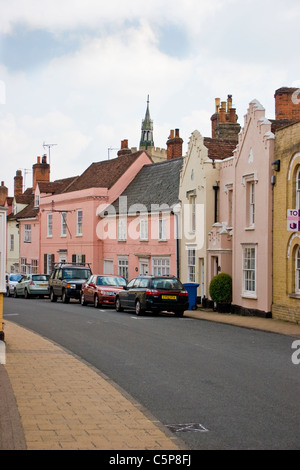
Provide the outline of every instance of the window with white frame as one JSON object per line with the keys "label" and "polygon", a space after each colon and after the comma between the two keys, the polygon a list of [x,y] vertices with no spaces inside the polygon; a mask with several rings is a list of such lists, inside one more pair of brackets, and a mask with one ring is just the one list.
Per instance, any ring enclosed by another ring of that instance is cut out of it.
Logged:
{"label": "window with white frame", "polygon": [[118,220],[118,241],[126,241],[126,233],[127,223],[126,218],[120,217]]}
{"label": "window with white frame", "polygon": [[191,195],[189,199],[190,205],[190,229],[192,233],[194,233],[196,229],[196,199],[195,195]]}
{"label": "window with white frame", "polygon": [[141,219],[140,222],[140,240],[143,241],[147,241],[148,239],[148,219]]}
{"label": "window with white frame", "polygon": [[76,213],[76,234],[77,236],[81,236],[83,233],[83,213],[82,209],[78,209]]}
{"label": "window with white frame", "polygon": [[66,212],[62,212],[61,215],[61,237],[66,237],[67,233],[67,222],[66,217],[67,219],[67,214]]}
{"label": "window with white frame", "polygon": [[39,196],[39,194],[35,194],[34,201],[34,207],[36,207],[34,208],[39,207],[40,194]]}
{"label": "window with white frame", "polygon": [[248,185],[249,197],[249,226],[253,226],[255,221],[255,184],[254,182],[250,182]]}
{"label": "window with white frame", "polygon": [[168,257],[156,257],[152,259],[152,271],[153,275],[157,276],[164,275],[170,275],[170,258]]}
{"label": "window with white frame", "polygon": [[21,270],[21,274],[26,274],[26,258],[22,257],[21,258],[21,267],[20,265]]}
{"label": "window with white frame", "polygon": [[187,255],[187,266],[188,282],[195,282],[196,278],[196,252],[195,248],[188,248]]}
{"label": "window with white frame", "polygon": [[243,295],[255,296],[256,294],[256,246],[244,246],[243,249]]}
{"label": "window with white frame", "polygon": [[118,260],[118,275],[122,276],[123,277],[127,280],[128,280],[128,257],[119,257]]}
{"label": "window with white frame", "polygon": [[296,251],[295,266],[295,293],[300,294],[300,245]]}
{"label": "window with white frame", "polygon": [[300,210],[300,165],[296,174],[296,206],[295,206],[297,210]]}
{"label": "window with white frame", "polygon": [[47,216],[47,237],[52,237],[53,229],[53,217],[52,213],[48,213]]}
{"label": "window with white frame", "polygon": [[14,234],[10,234],[10,251],[14,251]]}
{"label": "window with white frame", "polygon": [[24,238],[24,242],[29,243],[31,242],[31,224],[25,224]]}
{"label": "window with white frame", "polygon": [[38,274],[38,259],[32,259],[31,262],[31,273],[34,274]]}
{"label": "window with white frame", "polygon": [[164,218],[159,218],[158,223],[158,240],[161,241],[166,241],[166,219]]}

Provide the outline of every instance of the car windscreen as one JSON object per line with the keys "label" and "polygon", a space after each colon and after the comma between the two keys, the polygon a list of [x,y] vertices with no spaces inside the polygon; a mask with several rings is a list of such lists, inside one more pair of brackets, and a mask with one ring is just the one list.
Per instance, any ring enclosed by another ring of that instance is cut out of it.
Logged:
{"label": "car windscreen", "polygon": [[173,290],[180,290],[184,289],[182,284],[178,279],[174,278],[154,278],[156,279],[152,279],[152,288],[154,289]]}
{"label": "car windscreen", "polygon": [[102,285],[124,287],[126,286],[126,281],[124,278],[120,277],[102,276],[98,276],[97,279],[97,285]]}
{"label": "car windscreen", "polygon": [[33,275],[32,278],[33,281],[47,281],[49,280],[49,276],[47,275]]}
{"label": "car windscreen", "polygon": [[70,268],[68,269],[64,269],[63,272],[63,279],[88,279],[91,275],[91,271],[88,269],[80,269]]}
{"label": "car windscreen", "polygon": [[12,281],[16,281],[18,282],[23,276],[19,274],[13,274],[15,275],[10,275],[9,280]]}

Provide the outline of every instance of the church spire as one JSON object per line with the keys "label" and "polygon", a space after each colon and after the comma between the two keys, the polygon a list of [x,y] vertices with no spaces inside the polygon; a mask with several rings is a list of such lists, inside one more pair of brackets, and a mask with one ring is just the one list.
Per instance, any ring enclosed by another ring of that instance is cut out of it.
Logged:
{"label": "church spire", "polygon": [[145,115],[145,119],[142,121],[141,136],[140,145],[140,149],[143,148],[147,149],[148,147],[153,146],[154,146],[153,135],[153,122],[150,117],[149,104],[149,96],[148,94],[147,101],[147,107]]}

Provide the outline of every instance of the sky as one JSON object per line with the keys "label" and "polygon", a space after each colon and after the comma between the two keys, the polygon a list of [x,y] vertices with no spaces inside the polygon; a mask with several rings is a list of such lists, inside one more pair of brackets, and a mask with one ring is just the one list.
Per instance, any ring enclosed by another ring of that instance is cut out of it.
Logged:
{"label": "sky", "polygon": [[274,119],[274,91],[283,86],[300,87],[299,35],[300,0],[109,0],[0,0],[0,177],[13,197],[14,177],[18,169],[23,170],[24,188],[32,186],[32,165],[37,162],[37,157],[46,154],[51,167],[51,181],[81,174],[92,163],[116,157],[122,140],[127,139],[129,147],[139,147],[142,121],[145,116],[148,94],[150,102],[150,114],[153,121],[155,147],[165,148],[171,129],[179,129],[185,155],[191,134],[197,129],[204,137],[211,137],[211,116],[215,110],[215,97],[225,101],[230,93],[242,126],[250,102],[255,98],[265,107],[267,118]]}

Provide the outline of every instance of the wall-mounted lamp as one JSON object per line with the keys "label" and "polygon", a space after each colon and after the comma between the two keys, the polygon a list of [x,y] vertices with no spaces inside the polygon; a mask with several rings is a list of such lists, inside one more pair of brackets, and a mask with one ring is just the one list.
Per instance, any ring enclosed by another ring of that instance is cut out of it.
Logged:
{"label": "wall-mounted lamp", "polygon": [[280,170],[280,160],[277,160],[272,163],[272,167],[274,171],[279,172]]}

